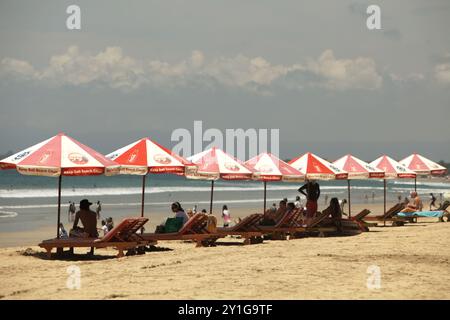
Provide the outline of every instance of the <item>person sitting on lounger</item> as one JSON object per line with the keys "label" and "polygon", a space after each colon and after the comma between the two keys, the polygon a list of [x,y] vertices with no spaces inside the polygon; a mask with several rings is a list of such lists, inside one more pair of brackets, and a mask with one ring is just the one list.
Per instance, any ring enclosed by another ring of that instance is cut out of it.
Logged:
{"label": "person sitting on lounger", "polygon": [[421,211],[422,209],[422,202],[416,191],[412,191],[410,195],[411,195],[411,200],[407,205],[401,212],[407,212],[405,213],[412,212]]}
{"label": "person sitting on lounger", "polygon": [[189,216],[188,216],[183,208],[182,208],[180,203],[179,202],[175,202],[171,204],[171,209],[175,214],[175,218],[182,218],[183,220],[183,225],[189,220]]}
{"label": "person sitting on lounger", "polygon": [[114,228],[114,224],[113,219],[112,217],[108,217],[106,220],[106,224],[108,231],[110,231]]}
{"label": "person sitting on lounger", "polygon": [[[80,210],[75,214],[75,218],[73,226],[73,229],[81,231],[87,233],[89,237],[98,237],[96,213],[89,208],[93,204],[86,199],[82,199],[79,206]],[[77,227],[80,220],[84,228]]]}
{"label": "person sitting on lounger", "polygon": [[333,197],[330,201],[330,205],[329,207],[331,212],[330,215],[332,220],[336,227],[338,232],[341,233],[342,231],[342,209],[337,198]]}
{"label": "person sitting on lounger", "polygon": [[289,211],[290,212],[295,210],[296,208],[296,206],[294,202],[289,202],[289,204],[288,202],[286,206],[286,210],[285,212]]}
{"label": "person sitting on lounger", "polygon": [[281,218],[285,213],[287,209],[287,203],[284,199],[279,202],[279,207],[275,212],[271,209],[267,210],[266,211],[263,218],[260,223],[262,225],[268,226],[275,225],[279,218]]}
{"label": "person sitting on lounger", "polygon": [[177,232],[189,219],[189,217],[181,206],[180,202],[175,202],[171,204],[171,211],[176,214],[175,215],[174,217],[167,218],[165,222],[162,223],[156,227],[155,233],[164,233]]}
{"label": "person sitting on lounger", "polygon": [[[84,199],[80,201],[79,208],[81,209],[75,214],[75,218],[72,230],[76,232],[72,234],[86,235],[89,237],[96,238],[98,237],[97,224],[96,212],[92,211],[89,207],[93,204],[87,200],[88,199]],[[94,247],[91,247],[89,254],[92,255],[94,254]],[[78,227],[78,223],[80,219],[83,226],[83,228]],[[70,250],[73,251],[73,249]]]}

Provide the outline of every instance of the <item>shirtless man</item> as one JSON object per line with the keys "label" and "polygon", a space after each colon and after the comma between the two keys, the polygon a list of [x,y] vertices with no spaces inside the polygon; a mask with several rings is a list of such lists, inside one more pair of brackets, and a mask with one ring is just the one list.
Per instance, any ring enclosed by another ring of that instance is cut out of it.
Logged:
{"label": "shirtless man", "polygon": [[316,181],[312,180],[308,180],[306,181],[308,182],[297,190],[305,196],[307,200],[306,205],[306,217],[309,218],[313,218],[315,215],[317,211],[318,206],[317,202],[320,196],[320,187],[318,183]]}
{"label": "shirtless man", "polygon": [[422,202],[416,191],[412,191],[410,195],[411,196],[411,200],[407,205],[401,212],[412,212],[421,211],[422,209]]}
{"label": "shirtless man", "polygon": [[[98,237],[97,224],[96,213],[89,208],[93,204],[86,199],[82,199],[79,206],[80,210],[75,214],[75,218],[73,226],[73,229],[77,229],[81,231],[85,232],[90,236],[88,237],[96,238]],[[77,227],[80,220],[84,228]],[[94,249],[92,246],[90,253],[92,256],[94,253]]]}

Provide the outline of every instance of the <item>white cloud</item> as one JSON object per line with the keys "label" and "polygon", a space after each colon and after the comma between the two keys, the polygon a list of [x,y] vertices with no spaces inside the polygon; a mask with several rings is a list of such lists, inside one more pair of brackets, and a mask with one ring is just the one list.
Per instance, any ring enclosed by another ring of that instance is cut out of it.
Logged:
{"label": "white cloud", "polygon": [[315,74],[321,76],[325,79],[324,85],[332,89],[340,90],[353,89],[377,89],[381,87],[382,83],[382,77],[378,74],[374,60],[370,58],[360,57],[353,59],[336,59],[332,50],[325,50],[320,56],[317,61],[309,61],[307,69],[311,71]]}
{"label": "white cloud", "polygon": [[447,85],[450,84],[450,63],[443,63],[445,64],[440,64],[435,67],[435,77],[436,79],[439,83]]}
{"label": "white cloud", "polygon": [[263,91],[277,80],[282,79],[292,73],[302,73],[314,75],[314,80],[306,83],[300,83],[293,87],[319,86],[332,90],[363,89],[371,90],[380,88],[382,84],[382,77],[378,74],[374,60],[366,57],[358,57],[354,59],[336,59],[332,50],[325,50],[317,59],[311,60],[304,64],[298,63],[290,65],[274,64],[259,56],[251,58],[240,54],[233,57],[217,57],[208,60],[201,51],[193,51],[191,56],[179,62],[173,63],[156,60],[140,60],[124,55],[120,47],[108,47],[103,51],[94,55],[82,52],[75,46],[70,46],[65,53],[52,56],[47,67],[37,70],[30,62],[9,58],[1,60],[1,73],[7,76],[20,79],[40,81],[54,86],[63,85],[79,85],[98,84],[128,91],[144,86],[162,87],[174,87],[187,85],[191,83],[209,85],[216,83],[225,86],[235,87],[257,91],[259,87]]}

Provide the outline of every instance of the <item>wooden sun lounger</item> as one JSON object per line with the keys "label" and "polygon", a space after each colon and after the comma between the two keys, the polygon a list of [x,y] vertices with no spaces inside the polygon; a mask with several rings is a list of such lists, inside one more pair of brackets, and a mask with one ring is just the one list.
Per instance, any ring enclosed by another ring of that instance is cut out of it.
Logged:
{"label": "wooden sun lounger", "polygon": [[141,236],[135,233],[149,220],[146,218],[126,218],[104,236],[101,238],[77,238],[51,239],[42,241],[39,245],[42,248],[46,249],[48,257],[51,257],[51,252],[53,248],[64,248],[87,247],[99,248],[114,247],[119,251],[117,257],[124,256],[123,250],[135,248],[139,246],[146,245],[148,241],[143,240]]}
{"label": "wooden sun lounger", "polygon": [[370,221],[383,222],[385,226],[387,222],[391,222],[393,227],[394,226],[402,226],[407,222],[412,222],[412,219],[409,217],[401,217],[397,215],[397,214],[403,210],[406,206],[404,203],[398,203],[392,207],[383,215],[374,216],[370,216],[366,217],[366,220]]}
{"label": "wooden sun lounger", "polygon": [[377,225],[377,222],[369,222],[365,221],[365,219],[371,212],[371,211],[367,209],[364,209],[354,216],[353,216],[348,220],[356,222],[360,227],[362,231],[369,231],[368,227],[372,227]]}
{"label": "wooden sun lounger", "polygon": [[299,234],[318,233],[319,237],[324,237],[326,233],[338,231],[335,226],[322,226],[323,223],[327,218],[330,214],[330,208],[326,208],[326,209],[318,213],[314,219],[305,227],[301,226],[293,228],[289,231],[292,237],[299,237]]}
{"label": "wooden sun lounger", "polygon": [[278,232],[283,232],[288,229],[290,228],[297,227],[300,214],[301,214],[301,209],[297,209],[290,211],[286,211],[273,226],[255,225],[255,229],[264,233],[264,234],[268,234]]}
{"label": "wooden sun lounger", "polygon": [[217,228],[217,233],[224,236],[231,235],[238,235],[244,238],[244,244],[248,244],[260,242],[262,241],[256,240],[264,234],[260,231],[258,231],[257,226],[263,218],[262,214],[255,213],[250,215],[246,217],[236,225],[231,227],[221,227]]}
{"label": "wooden sun lounger", "polygon": [[404,209],[405,205],[402,203],[397,203],[383,214],[382,215],[372,216],[368,216],[367,215],[366,220],[375,221],[382,221],[390,218],[399,212]]}
{"label": "wooden sun lounger", "polygon": [[162,240],[160,241],[171,240],[192,240],[196,242],[198,246],[204,246],[208,243],[213,242],[224,235],[216,233],[211,233],[206,229],[208,217],[207,215],[202,213],[198,213],[189,219],[178,232],[170,233],[145,233],[140,236],[147,241],[155,241]]}
{"label": "wooden sun lounger", "polygon": [[317,216],[312,220],[308,226],[301,226],[300,223],[299,218],[302,212],[301,210],[295,211],[285,214],[275,226],[260,226],[257,228],[266,234],[271,233],[276,233],[289,234],[290,236],[295,238],[297,236],[301,233],[314,233],[318,232],[320,236],[324,236],[326,232],[336,231],[336,227],[323,227],[319,225],[328,217],[330,213],[328,209],[327,209],[322,212],[319,212]]}

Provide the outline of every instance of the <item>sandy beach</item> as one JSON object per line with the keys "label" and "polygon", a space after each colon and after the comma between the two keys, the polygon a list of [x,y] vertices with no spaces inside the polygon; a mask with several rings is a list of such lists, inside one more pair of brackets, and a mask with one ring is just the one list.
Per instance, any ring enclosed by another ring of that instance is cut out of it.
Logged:
{"label": "sandy beach", "polygon": [[[238,239],[224,238],[217,247],[197,248],[193,244],[176,241],[158,242],[159,251],[148,252],[144,255],[115,258],[116,251],[109,249],[97,250],[95,258],[87,258],[84,254],[87,249],[77,249],[74,260],[47,260],[42,249],[36,246],[0,248],[0,298],[5,299],[450,299],[450,253],[447,236],[450,230],[450,223],[439,223],[434,219],[422,219],[416,224],[408,224],[402,227],[376,227],[365,233],[350,237],[305,238],[282,241],[266,241],[262,244],[243,246]],[[68,289],[67,283],[71,266],[79,267],[82,286],[78,289]],[[380,288],[368,288],[367,282],[374,265],[380,268]],[[39,230],[33,236],[41,236],[46,230]],[[5,234],[19,237],[18,233]]]}

